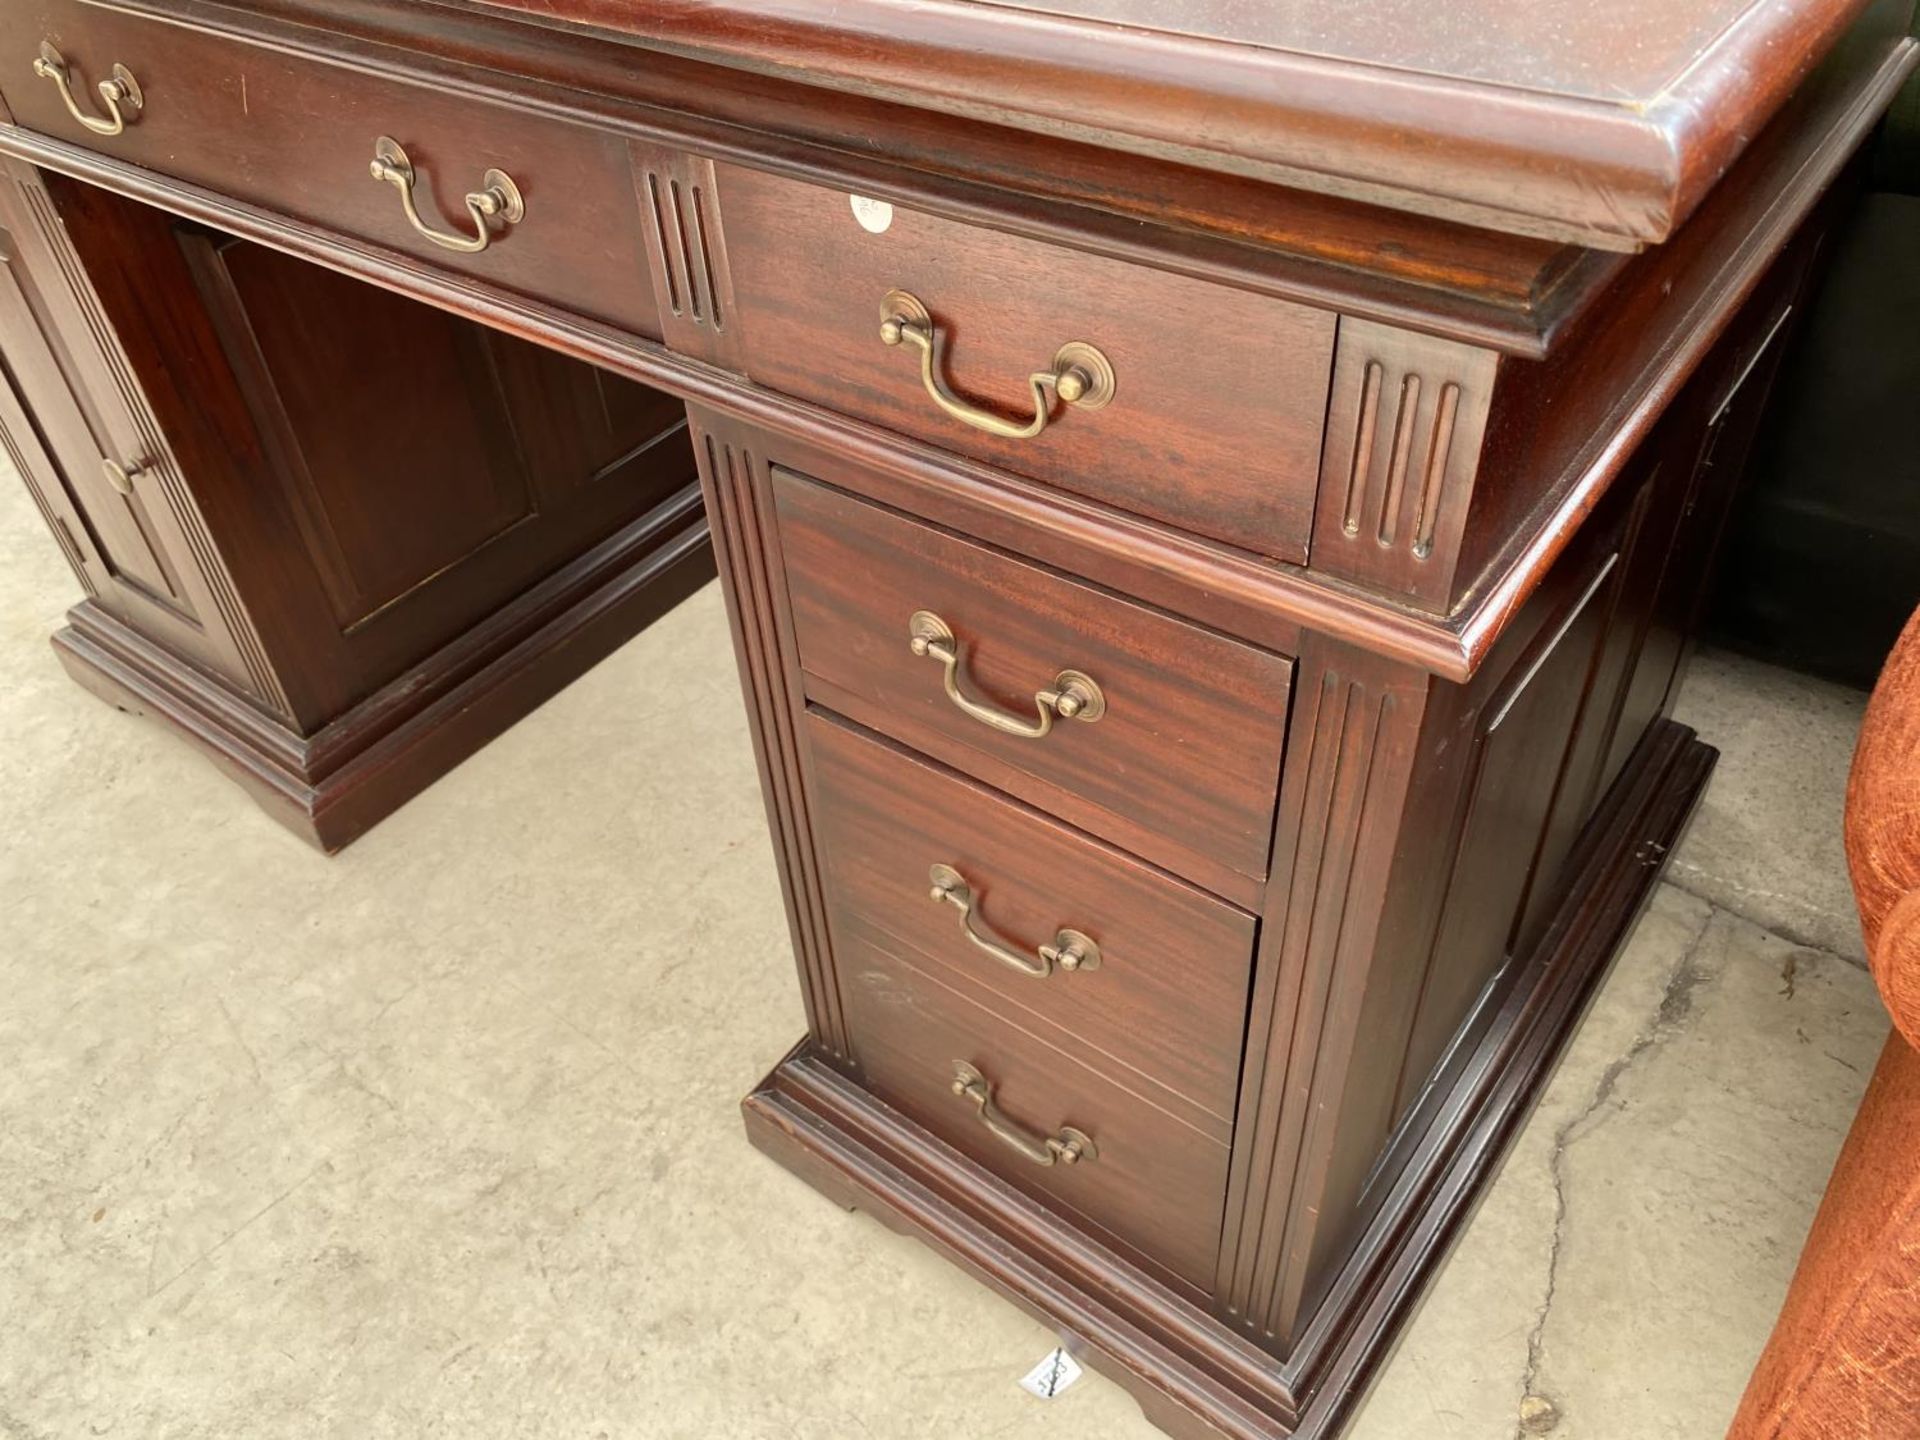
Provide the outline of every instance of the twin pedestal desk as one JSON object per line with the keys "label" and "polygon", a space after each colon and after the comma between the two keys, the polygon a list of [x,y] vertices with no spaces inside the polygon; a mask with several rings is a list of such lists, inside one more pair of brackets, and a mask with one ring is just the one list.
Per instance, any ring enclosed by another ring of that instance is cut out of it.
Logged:
{"label": "twin pedestal desk", "polygon": [[296,828],[340,844],[708,576],[723,578],[806,1004],[806,1036],[744,1103],[752,1140],[831,1197],[919,1237],[1051,1324],[1175,1436],[1331,1436],[1351,1413],[1629,927],[1708,774],[1713,753],[1667,716],[1718,531],[1852,159],[1914,61],[1909,5],[1839,0],[1613,0],[1606,4],[1183,0],[231,0],[0,0],[0,430],[87,594],[57,645],[86,684],[180,727]]}

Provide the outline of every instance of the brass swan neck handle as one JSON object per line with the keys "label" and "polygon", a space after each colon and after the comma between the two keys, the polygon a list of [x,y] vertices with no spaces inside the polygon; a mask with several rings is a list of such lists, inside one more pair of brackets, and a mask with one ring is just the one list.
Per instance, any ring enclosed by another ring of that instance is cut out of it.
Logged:
{"label": "brass swan neck handle", "polygon": [[922,301],[907,291],[893,290],[884,297],[881,307],[880,338],[889,347],[906,345],[919,351],[922,387],[944,414],[966,425],[1003,439],[1022,440],[1038,437],[1054,419],[1054,396],[1066,405],[1093,411],[1111,402],[1117,385],[1113,366],[1099,349],[1082,341],[1071,341],[1059,348],[1049,369],[1034,372],[1027,378],[1035,407],[1032,420],[1011,420],[970,402],[955,393],[944,377],[946,337]]}
{"label": "brass swan neck handle", "polygon": [[950,626],[938,615],[922,609],[909,618],[909,646],[914,656],[935,658],[943,667],[942,686],[949,700],[965,714],[999,732],[1024,739],[1042,739],[1051,732],[1056,718],[1095,723],[1106,713],[1107,701],[1097,682],[1083,672],[1068,668],[1057,673],[1051,686],[1035,693],[1037,719],[1028,721],[966,696],[960,689],[961,646]]}
{"label": "brass swan neck handle", "polygon": [[974,1104],[982,1124],[1002,1143],[1039,1166],[1088,1164],[1098,1158],[1098,1150],[1092,1137],[1072,1126],[1063,1126],[1053,1135],[1035,1135],[1009,1120],[999,1109],[994,1099],[992,1086],[976,1067],[964,1061],[955,1061],[951,1089],[955,1095]]}
{"label": "brass swan neck handle", "polygon": [[1098,969],[1102,958],[1099,944],[1082,931],[1062,926],[1050,943],[1034,947],[1034,958],[984,932],[979,924],[973,888],[957,868],[938,862],[929,869],[930,895],[935,902],[949,905],[958,912],[960,927],[969,944],[1012,970],[1034,978],[1048,978],[1056,966],[1068,972]]}
{"label": "brass swan neck handle", "polygon": [[144,97],[136,80],[123,64],[114,62],[108,78],[100,81],[96,87],[108,114],[105,119],[88,114],[81,109],[73,92],[70,67],[61,52],[49,41],[43,41],[32,66],[35,75],[54,82],[70,115],[89,131],[102,136],[116,136],[124,131],[130,118],[137,116],[144,104]]}
{"label": "brass swan neck handle", "polygon": [[491,168],[482,175],[482,187],[463,198],[475,228],[471,236],[444,232],[428,225],[420,215],[415,198],[416,171],[404,149],[392,136],[378,136],[368,170],[374,179],[393,185],[400,195],[404,216],[415,231],[441,248],[461,253],[476,253],[486,250],[496,237],[491,225],[496,218],[508,228],[525,218],[525,203],[516,183],[503,171]]}

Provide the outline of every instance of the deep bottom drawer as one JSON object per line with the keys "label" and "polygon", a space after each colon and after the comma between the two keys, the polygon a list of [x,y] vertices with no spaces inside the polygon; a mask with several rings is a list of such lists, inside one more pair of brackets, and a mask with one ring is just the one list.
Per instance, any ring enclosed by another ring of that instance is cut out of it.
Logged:
{"label": "deep bottom drawer", "polygon": [[[1071,1213],[1154,1267],[1209,1294],[1212,1289],[1229,1159],[1228,1147],[1114,1086],[1038,1039],[859,938],[840,938],[837,950],[853,1045],[867,1088],[946,1141],[1025,1191]],[[1067,1138],[1074,1130],[1091,1141],[1092,1153],[1072,1163],[1041,1164],[1029,1152]],[[954,1088],[959,1066],[971,1067],[992,1098],[988,1111]]]}

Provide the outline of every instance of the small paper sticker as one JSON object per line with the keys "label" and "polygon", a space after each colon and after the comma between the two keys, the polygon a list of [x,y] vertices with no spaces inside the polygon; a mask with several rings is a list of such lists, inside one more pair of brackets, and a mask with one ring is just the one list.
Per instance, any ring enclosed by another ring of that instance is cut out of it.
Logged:
{"label": "small paper sticker", "polygon": [[893,219],[893,208],[890,203],[858,195],[850,195],[850,202],[853,213],[859,224],[870,233],[881,234],[889,229]]}
{"label": "small paper sticker", "polygon": [[1082,1368],[1064,1349],[1056,1348],[1019,1382],[1022,1387],[1040,1399],[1053,1399],[1069,1387],[1082,1375]]}

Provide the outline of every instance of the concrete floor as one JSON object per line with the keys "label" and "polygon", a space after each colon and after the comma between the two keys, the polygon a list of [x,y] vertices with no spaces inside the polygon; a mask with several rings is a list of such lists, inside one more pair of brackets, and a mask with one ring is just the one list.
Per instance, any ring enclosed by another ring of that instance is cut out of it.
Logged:
{"label": "concrete floor", "polygon": [[[1151,1436],[1130,1400],[1096,1376],[1043,1403],[1014,1383],[1053,1343],[1046,1332],[918,1246],[823,1201],[746,1145],[735,1104],[800,1031],[800,1007],[719,596],[710,588],[340,857],[328,862],[281,832],[182,743],[85,695],[62,676],[44,642],[75,587],[12,476],[0,478],[0,1437],[456,1437],[460,1440]],[[1704,657],[1681,712],[1729,754],[1693,833],[1536,1115],[1352,1431],[1357,1440],[1509,1440],[1530,1393],[1555,1407],[1560,1437],[1719,1436],[1765,1334],[1886,1025],[1858,956],[1837,839],[1840,792],[1861,698],[1721,656]]]}

